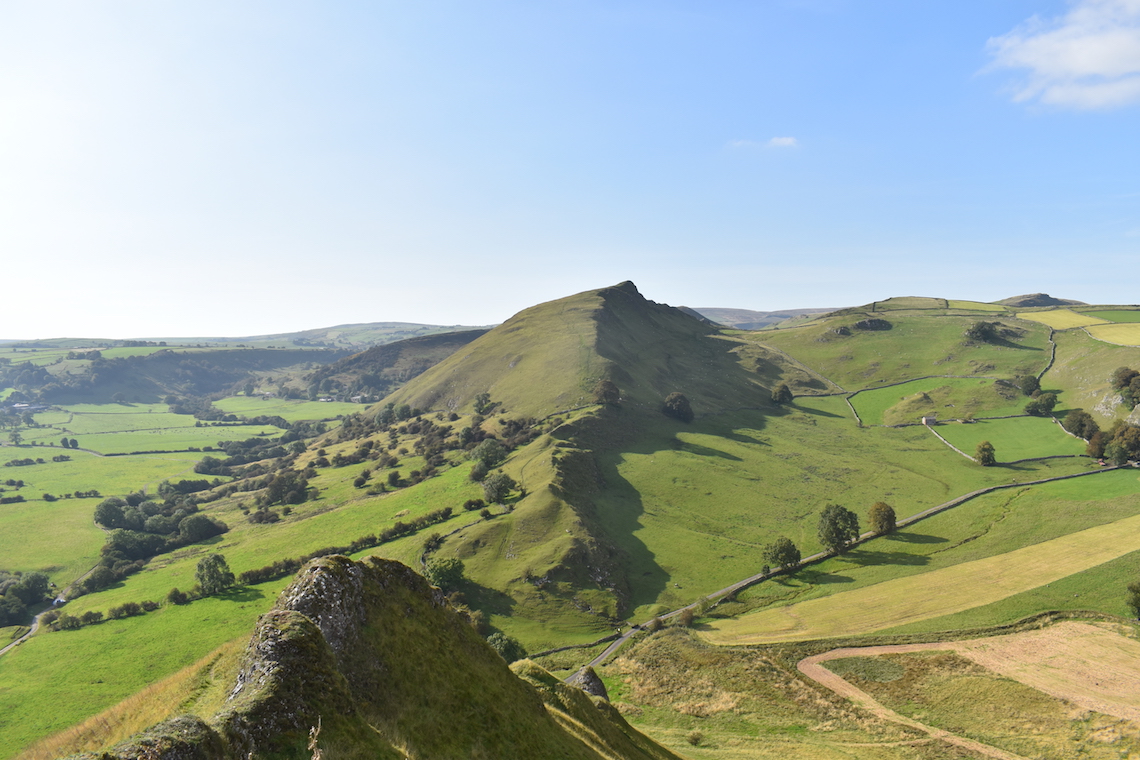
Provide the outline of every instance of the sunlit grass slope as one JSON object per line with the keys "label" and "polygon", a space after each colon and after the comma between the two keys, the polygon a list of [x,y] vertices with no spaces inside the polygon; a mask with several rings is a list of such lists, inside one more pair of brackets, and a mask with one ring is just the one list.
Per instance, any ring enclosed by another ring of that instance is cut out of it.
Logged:
{"label": "sunlit grass slope", "polygon": [[[1134,471],[1120,470],[1077,479],[992,493],[927,519],[892,536],[875,539],[845,554],[802,570],[788,578],[762,583],[741,595],[740,609],[763,607],[762,611],[714,623],[712,637],[720,643],[738,643],[751,635],[756,640],[783,640],[863,634],[913,621],[941,619],[944,614],[991,605],[990,622],[1012,622],[1027,610],[1024,604],[1000,614],[1000,602],[1046,584],[1064,583],[1067,577],[1122,558],[1139,548],[1140,483]],[[1058,608],[1099,608],[1090,600],[1073,598]],[[1122,601],[1114,597],[1102,610],[1116,615]],[[726,605],[722,614],[730,614],[736,605]],[[926,630],[944,630],[933,623]],[[955,627],[950,617],[942,625]]]}
{"label": "sunlit grass slope", "polygon": [[1096,340],[1078,330],[1057,333],[1054,339],[1057,345],[1056,361],[1042,379],[1043,386],[1048,390],[1060,391],[1061,407],[1065,409],[1082,408],[1097,417],[1103,427],[1111,420],[1128,412],[1119,403],[1119,395],[1111,389],[1110,382],[1113,371],[1122,366],[1140,367],[1140,349],[1113,345]]}
{"label": "sunlit grass slope", "polygon": [[936,378],[927,378],[885,388],[862,391],[852,397],[851,401],[864,423],[894,425],[919,422],[921,417],[932,414],[941,419],[962,418],[968,415],[989,416],[1020,414],[1027,400],[1014,386],[997,382],[988,378]]}
{"label": "sunlit grass slope", "polygon": [[[978,317],[900,315],[890,312],[869,314],[861,313],[835,316],[817,325],[774,332],[755,333],[755,339],[785,351],[849,391],[933,375],[981,376],[1010,378],[1023,374],[1038,374],[1049,362],[1048,329],[1028,322],[1005,319],[997,320],[1024,332],[1020,337],[995,344],[966,343],[964,332]],[[870,317],[885,319],[893,326],[886,330],[862,330],[852,327],[856,322]],[[849,335],[837,331],[845,327]]]}
{"label": "sunlit grass slope", "polygon": [[970,424],[951,423],[938,425],[936,430],[952,444],[971,456],[980,442],[987,440],[994,446],[998,462],[1010,462],[1037,457],[1069,455],[1078,456],[1085,454],[1086,442],[1068,434],[1050,418],[1030,417],[984,420]]}
{"label": "sunlit grass slope", "polygon": [[1069,309],[1055,309],[1046,311],[1024,312],[1019,312],[1017,316],[1021,319],[1038,322],[1058,330],[1065,330],[1090,325],[1105,324],[1107,320],[1086,314],[1077,313]]}

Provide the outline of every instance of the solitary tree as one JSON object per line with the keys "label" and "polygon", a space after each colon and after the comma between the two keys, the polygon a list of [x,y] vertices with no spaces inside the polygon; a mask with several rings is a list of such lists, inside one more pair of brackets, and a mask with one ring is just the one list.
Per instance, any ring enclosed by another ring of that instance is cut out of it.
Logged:
{"label": "solitary tree", "polygon": [[198,563],[196,571],[196,580],[205,596],[214,595],[233,585],[235,581],[235,577],[222,554],[211,554],[202,558]]}
{"label": "solitary tree", "polygon": [[839,505],[827,505],[820,515],[818,526],[818,536],[821,543],[829,551],[840,555],[852,541],[857,540],[860,534],[858,518],[855,513]]}
{"label": "solitary tree", "polygon": [[982,466],[993,466],[996,462],[995,449],[991,443],[987,440],[979,443],[976,448],[975,461]]}
{"label": "solitary tree", "polygon": [[893,532],[896,528],[896,516],[895,512],[891,506],[881,501],[873,504],[869,511],[868,516],[870,530],[879,535],[884,535]]}
{"label": "solitary tree", "polygon": [[502,503],[506,498],[510,491],[514,489],[517,485],[513,478],[501,472],[497,472],[487,476],[482,483],[486,501],[490,503]]}
{"label": "solitary tree", "polygon": [[764,546],[761,553],[762,559],[769,565],[781,566],[786,569],[793,569],[798,566],[801,559],[801,552],[788,537],[780,537],[773,542]]}
{"label": "solitary tree", "polygon": [[596,385],[594,389],[594,399],[595,403],[607,405],[617,405],[620,401],[620,390],[611,380],[601,379]]}
{"label": "solitary tree", "polygon": [[787,384],[781,382],[772,393],[772,401],[779,406],[793,402],[794,397]]}
{"label": "solitary tree", "polygon": [[505,660],[509,663],[525,658],[527,655],[525,648],[515,639],[501,632],[496,632],[487,637],[487,643]]}
{"label": "solitary tree", "polygon": [[665,399],[662,411],[666,415],[680,420],[684,422],[692,422],[694,415],[690,403],[686,396],[679,392],[672,392]]}
{"label": "solitary tree", "polygon": [[1128,597],[1127,604],[1132,609],[1134,614],[1140,619],[1140,580],[1127,585]]}
{"label": "solitary tree", "polygon": [[428,561],[425,570],[425,577],[434,585],[444,590],[450,591],[455,590],[463,579],[464,565],[462,561],[456,558],[441,558]]}

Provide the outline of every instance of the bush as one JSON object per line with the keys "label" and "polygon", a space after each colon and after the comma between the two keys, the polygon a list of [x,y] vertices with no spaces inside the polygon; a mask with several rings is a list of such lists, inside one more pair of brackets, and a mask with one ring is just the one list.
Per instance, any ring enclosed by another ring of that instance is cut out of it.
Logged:
{"label": "bush", "polygon": [[686,396],[678,392],[672,392],[665,399],[662,412],[666,415],[687,423],[693,421],[694,415],[690,403]]}
{"label": "bush", "polygon": [[501,632],[496,632],[487,638],[487,642],[506,662],[511,663],[526,657],[527,653],[524,647],[515,639]]}
{"label": "bush", "polygon": [[183,605],[189,603],[190,600],[188,594],[173,587],[167,595],[166,600],[168,603],[176,605]]}

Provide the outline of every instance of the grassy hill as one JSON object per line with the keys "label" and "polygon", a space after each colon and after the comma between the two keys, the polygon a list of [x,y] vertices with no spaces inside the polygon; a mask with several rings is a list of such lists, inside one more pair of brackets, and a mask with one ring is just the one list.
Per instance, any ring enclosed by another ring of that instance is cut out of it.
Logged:
{"label": "grassy hill", "polygon": [[[1087,602],[1102,613],[1121,614],[1123,587],[1140,562],[1130,543],[1096,564],[1057,564],[1049,586],[1036,587],[1006,566],[1034,552],[1076,554],[1140,514],[1140,482],[1127,469],[1048,485],[1031,482],[1101,470],[1051,418],[1026,416],[1017,376],[1039,376],[1043,391],[1059,393],[1056,417],[1083,407],[1105,428],[1131,414],[1108,380],[1118,366],[1140,367],[1140,349],[1101,342],[1079,325],[1059,329],[1066,307],[1007,306],[936,298],[898,297],[764,332],[724,329],[641,296],[630,282],[534,306],[487,333],[421,337],[362,353],[311,372],[313,381],[349,389],[369,376],[407,382],[374,407],[349,406],[322,436],[288,440],[272,455],[273,425],[263,429],[262,458],[234,466],[230,481],[206,493],[198,508],[231,526],[227,534],[156,557],[112,587],[68,603],[75,615],[131,601],[163,599],[172,586],[188,587],[203,553],[222,550],[236,573],[352,542],[446,508],[452,511],[426,529],[353,550],[353,557],[384,556],[420,569],[425,559],[462,559],[461,602],[533,652],[570,645],[583,647],[540,657],[540,664],[562,677],[601,650],[591,644],[626,621],[645,622],[762,570],[766,543],[787,536],[807,555],[819,550],[818,514],[829,503],[852,509],[864,524],[871,504],[885,500],[903,519],[972,491],[1010,485],[796,574],[762,582],[713,608],[697,628],[722,619],[777,619],[790,603],[832,609],[821,621],[851,621],[843,636],[868,636],[855,614],[876,585],[896,581],[910,593],[948,599],[943,616],[879,621],[947,636],[963,625],[1009,625],[1028,615]],[[641,651],[683,651],[697,663],[730,661],[742,671],[727,695],[698,679],[668,687],[643,659],[603,673],[630,721],[699,756],[776,756],[810,732],[819,757],[917,757],[910,745],[865,752],[850,747],[889,744],[888,731],[809,707],[820,695],[767,649],[724,659],[666,629]],[[39,635],[0,660],[0,704],[17,724],[32,726],[52,703],[65,725],[89,714],[68,698],[83,662],[101,663],[98,709],[198,660],[253,625],[286,581],[280,578],[184,606],[166,605],[145,616]],[[92,557],[98,533],[77,500],[51,508],[79,533],[41,557],[34,547],[7,543],[24,572],[47,568],[61,586]],[[495,436],[509,451],[490,469],[513,477],[516,487],[483,515],[462,505],[484,495],[467,454],[486,436]],[[252,521],[265,493],[263,478],[282,472],[304,472],[316,497],[289,507],[271,503],[277,522]],[[62,474],[81,465],[85,480],[105,477],[93,453],[70,462],[29,465],[27,493],[80,481]],[[136,486],[120,473],[103,494],[124,493],[192,466],[182,455],[138,465]],[[46,504],[34,500],[0,515],[0,536],[12,525],[41,541]],[[955,594],[975,567],[1002,566],[1011,593]],[[98,408],[42,412],[41,444],[59,438],[59,424],[101,424]],[[145,417],[179,417],[140,407],[112,433],[87,432],[82,438],[144,435]],[[146,671],[111,645],[127,631],[147,641]],[[241,395],[217,402],[221,410],[250,415],[280,402]],[[982,468],[945,442],[970,452],[982,437],[997,446],[997,465]],[[664,399],[674,391],[685,395],[694,414],[690,422],[663,413]],[[279,411],[291,421],[335,405],[314,403]],[[795,393],[791,403],[773,404],[772,390],[783,382]],[[732,704],[773,711],[771,721],[742,715]],[[535,670],[531,685],[553,690],[551,677]],[[946,422],[929,429],[916,423],[931,412]],[[969,337],[979,322],[989,323],[989,338]],[[617,386],[616,396],[597,395],[602,380]],[[1123,323],[1133,313],[1100,309]],[[0,745],[15,735],[0,724]],[[804,699],[772,696],[782,688]],[[747,672],[756,692],[743,693]],[[958,424],[970,414],[984,423]]]}
{"label": "grassy hill", "polygon": [[[315,745],[332,758],[380,758],[555,757],[581,759],[667,760],[678,757],[634,730],[603,700],[558,683],[534,663],[520,662],[515,673],[473,630],[468,621],[450,609],[442,594],[403,564],[373,559],[358,564],[340,556],[313,561],[281,595],[273,609],[261,617],[242,658],[216,658],[198,669],[203,686],[180,701],[164,700],[170,713],[165,720],[106,752],[84,757],[131,758],[156,755],[297,758],[311,756],[311,733],[316,729]],[[65,737],[39,751],[97,749],[108,737],[76,732],[71,747]],[[168,692],[177,693],[185,678],[170,682]],[[129,719],[110,735],[129,727]],[[219,705],[213,714],[203,709]]]}

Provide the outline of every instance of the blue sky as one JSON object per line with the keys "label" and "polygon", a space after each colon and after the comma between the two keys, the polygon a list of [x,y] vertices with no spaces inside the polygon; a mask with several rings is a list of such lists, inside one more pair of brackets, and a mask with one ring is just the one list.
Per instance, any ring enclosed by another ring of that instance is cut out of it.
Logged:
{"label": "blue sky", "polygon": [[750,2],[325,2],[0,0],[0,301],[0,337],[242,335],[368,321],[480,324],[498,322],[530,304],[630,279],[651,299],[679,305],[758,309],[852,305],[899,294],[991,300],[1036,291],[1098,303],[1140,303],[1134,272],[1140,249],[1140,0],[972,0],[940,1],[754,0]]}

